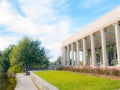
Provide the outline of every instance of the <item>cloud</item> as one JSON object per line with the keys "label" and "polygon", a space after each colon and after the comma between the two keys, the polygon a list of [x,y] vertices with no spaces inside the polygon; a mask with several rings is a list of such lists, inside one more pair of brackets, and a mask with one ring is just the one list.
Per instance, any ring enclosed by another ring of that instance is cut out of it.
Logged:
{"label": "cloud", "polygon": [[5,37],[0,37],[0,50],[4,50],[6,48],[10,45],[16,44],[18,39],[18,37],[13,36],[15,37],[11,36],[3,36]]}
{"label": "cloud", "polygon": [[52,56],[52,60],[54,60],[59,56],[61,55],[61,45],[63,40],[69,36],[70,36],[69,32],[68,31],[70,27],[69,26],[69,22],[63,20],[53,25],[43,26],[43,33],[41,37],[39,37],[39,40],[42,41],[42,45],[48,50],[50,51],[49,57],[50,56]]}
{"label": "cloud", "polygon": [[28,19],[27,18],[23,18],[20,16],[15,16],[11,21],[7,22],[6,26],[10,28],[9,30],[13,32],[20,33],[26,35],[35,35],[39,34],[39,28],[38,30],[37,25],[32,22]]}
{"label": "cloud", "polygon": [[100,5],[101,1],[102,0],[85,0],[81,2],[80,3],[81,6],[86,8],[90,8]]}
{"label": "cloud", "polygon": [[[27,16],[25,17],[21,16],[17,11],[16,13],[15,7],[12,6],[8,1],[4,0],[2,0],[0,4],[0,25],[2,25],[6,26],[8,31],[16,33],[16,34],[32,36],[30,37],[35,38],[39,38],[42,42],[45,47],[49,50],[50,50],[50,55],[53,56],[52,60],[53,60],[59,56],[61,52],[61,43],[64,39],[70,35],[69,32],[70,27],[71,23],[69,17],[65,16],[67,15],[62,15],[60,14],[60,10],[55,8],[54,7],[54,3],[59,4],[59,8],[62,6],[62,2],[63,3],[65,7],[65,0],[62,0],[58,2],[60,3],[52,2],[55,0],[29,0],[23,1],[25,0],[19,0],[19,5],[22,5],[19,7],[23,10],[21,11]],[[0,43],[4,43],[0,47],[2,49],[8,46],[8,45],[16,43],[17,39],[18,41],[19,36],[14,38],[14,36],[9,38],[9,36],[7,37],[0,37]],[[5,42],[2,41],[7,41]]]}
{"label": "cloud", "polygon": [[26,0],[26,2],[22,0],[19,0],[21,4],[21,7],[28,18],[35,22],[44,23],[52,22],[52,21],[56,20],[57,16],[56,13],[57,15],[57,9],[56,11],[53,7],[53,0],[43,0],[45,1],[41,0],[33,0],[35,1],[30,0]]}
{"label": "cloud", "polygon": [[[57,57],[61,55],[61,43],[59,42],[51,42],[53,43],[49,43],[49,45],[45,47],[49,50],[51,50],[51,53],[55,53],[53,54],[55,55],[51,54],[48,56],[52,57],[52,62],[54,59],[55,61]],[[59,48],[58,49],[58,47],[59,47]],[[56,52],[57,52],[57,53],[56,54]],[[56,56],[56,57],[55,58],[55,56]]]}
{"label": "cloud", "polygon": [[39,29],[37,28],[37,24],[33,23],[29,18],[25,18],[19,15],[15,12],[14,12],[13,8],[10,3],[9,3],[5,0],[1,2],[0,5],[0,14],[1,12],[0,17],[0,24],[5,26],[9,28],[8,29],[9,31],[23,34],[27,35],[31,34],[29,35],[35,35],[39,33]]}
{"label": "cloud", "polygon": [[10,4],[9,3],[5,1],[1,1],[0,4],[0,24],[4,24],[12,19],[10,18],[13,17],[8,9],[10,6]]}

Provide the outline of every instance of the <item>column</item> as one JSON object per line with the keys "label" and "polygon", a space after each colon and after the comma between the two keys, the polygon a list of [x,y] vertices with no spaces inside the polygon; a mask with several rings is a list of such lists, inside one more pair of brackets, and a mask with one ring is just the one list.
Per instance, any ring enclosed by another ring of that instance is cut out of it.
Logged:
{"label": "column", "polygon": [[92,61],[92,67],[98,66],[97,65],[96,56],[95,47],[95,43],[94,36],[95,35],[91,34],[91,49]]}
{"label": "column", "polygon": [[77,66],[77,51],[75,49],[75,66]]}
{"label": "column", "polygon": [[67,65],[67,47],[65,47],[65,65]]}
{"label": "column", "polygon": [[67,66],[70,66],[70,49],[68,44],[67,49]]}
{"label": "column", "polygon": [[90,53],[90,66],[92,66],[92,61],[91,50]]}
{"label": "column", "polygon": [[88,54],[88,59],[87,57],[88,61],[88,64],[90,67],[91,55],[90,51],[91,53],[90,49],[87,50]]}
{"label": "column", "polygon": [[103,30],[105,29],[101,30],[101,38],[102,50],[103,63],[102,67],[103,66],[104,67],[109,66],[108,61],[108,57],[107,52],[106,43],[105,30]]}
{"label": "column", "polygon": [[102,49],[100,47],[100,67],[103,63],[102,56]]}
{"label": "column", "polygon": [[114,47],[113,55],[114,65],[117,65],[118,63],[117,57],[116,54],[117,56],[116,45],[112,46]]}
{"label": "column", "polygon": [[72,66],[74,66],[74,44],[72,42],[71,46],[72,56]]}
{"label": "column", "polygon": [[76,57],[77,61],[76,65],[79,66],[80,65],[79,54],[79,41],[76,41]]}
{"label": "column", "polygon": [[62,47],[62,65],[65,66],[65,47]]}
{"label": "column", "polygon": [[82,66],[84,66],[84,60],[83,49],[82,52]]}
{"label": "column", "polygon": [[116,60],[117,59],[116,54],[116,46],[114,44],[114,48],[113,59]]}
{"label": "column", "polygon": [[86,66],[87,64],[86,51],[86,41],[84,37],[83,40],[83,66]]}
{"label": "column", "polygon": [[120,66],[120,27],[118,22],[116,23],[115,24],[115,32],[116,42],[117,54],[118,65],[116,66]]}

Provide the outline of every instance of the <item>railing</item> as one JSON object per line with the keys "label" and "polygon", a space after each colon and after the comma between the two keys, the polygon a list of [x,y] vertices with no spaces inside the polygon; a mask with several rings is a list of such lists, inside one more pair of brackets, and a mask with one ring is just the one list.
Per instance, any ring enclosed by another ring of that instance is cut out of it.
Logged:
{"label": "railing", "polygon": [[50,84],[41,78],[36,75],[32,72],[30,72],[30,76],[34,82],[40,90],[60,90],[58,88]]}

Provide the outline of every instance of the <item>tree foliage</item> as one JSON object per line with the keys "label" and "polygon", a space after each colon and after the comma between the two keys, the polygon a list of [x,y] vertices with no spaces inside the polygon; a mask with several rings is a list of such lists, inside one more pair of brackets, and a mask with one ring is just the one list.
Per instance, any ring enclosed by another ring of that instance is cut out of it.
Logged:
{"label": "tree foliage", "polygon": [[53,62],[51,63],[54,65],[60,65],[61,63],[61,56],[60,56]]}
{"label": "tree foliage", "polygon": [[108,49],[108,55],[109,61],[109,65],[111,65],[111,60],[112,62],[114,55],[113,57],[114,53],[114,46],[108,46],[107,51]]}
{"label": "tree foliage", "polygon": [[9,47],[4,50],[4,51],[0,53],[0,61],[3,72],[7,72],[8,68],[9,70],[10,64],[10,54],[14,46],[15,45],[10,45]]}
{"label": "tree foliage", "polygon": [[[114,46],[110,45],[111,46],[107,46],[107,51],[108,57],[109,65],[114,65],[116,64],[111,62],[115,59],[113,58],[114,56],[114,48],[115,50]],[[100,62],[100,56],[101,52],[100,49],[96,49],[96,58],[97,62],[101,63]]]}
{"label": "tree foliage", "polygon": [[41,47],[41,42],[36,40],[33,40],[27,37],[25,37],[18,43],[19,44],[15,46],[12,51],[10,57],[11,69],[14,70],[17,68],[20,69],[17,71],[19,71],[23,70],[25,65],[33,66],[36,65],[40,65],[40,66],[44,64],[46,64],[46,66],[49,62],[44,48]]}

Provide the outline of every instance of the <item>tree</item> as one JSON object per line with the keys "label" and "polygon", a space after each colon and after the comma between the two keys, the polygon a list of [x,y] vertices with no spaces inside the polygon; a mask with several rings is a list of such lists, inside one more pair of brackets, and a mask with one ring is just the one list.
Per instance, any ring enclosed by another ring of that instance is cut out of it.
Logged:
{"label": "tree", "polygon": [[100,53],[101,55],[100,49],[96,49],[96,57],[97,63],[100,63]]}
{"label": "tree", "polygon": [[[113,59],[114,51],[114,46],[110,45],[111,46],[107,46],[107,51],[109,63],[109,65],[112,65],[112,63],[111,63]],[[101,55],[100,49],[96,49],[96,58],[97,62],[100,62],[100,53]]]}
{"label": "tree", "polygon": [[108,49],[108,53],[109,65],[111,65],[111,61],[113,60],[113,56],[114,52],[113,54],[114,50],[114,46],[108,46],[107,51]]}
{"label": "tree", "polygon": [[11,66],[15,69],[19,67],[19,70],[17,71],[21,71],[23,70],[25,65],[33,66],[37,65],[41,65],[40,66],[44,64],[48,65],[47,64],[49,63],[48,60],[45,50],[42,46],[41,48],[41,42],[36,40],[32,40],[31,38],[25,36],[19,43],[17,43],[19,44],[14,47],[12,53],[11,51],[10,60]]}
{"label": "tree", "polygon": [[60,56],[52,63],[55,65],[60,65],[61,63],[61,56]]}
{"label": "tree", "polygon": [[0,72],[2,69],[2,63],[1,65],[2,61],[2,52],[0,50]]}
{"label": "tree", "polygon": [[10,64],[10,54],[14,46],[15,45],[11,45],[2,52],[1,53],[0,57],[1,65],[3,72],[7,72],[8,68],[9,70]]}
{"label": "tree", "polygon": [[56,63],[61,64],[61,56],[59,56],[56,61]]}

